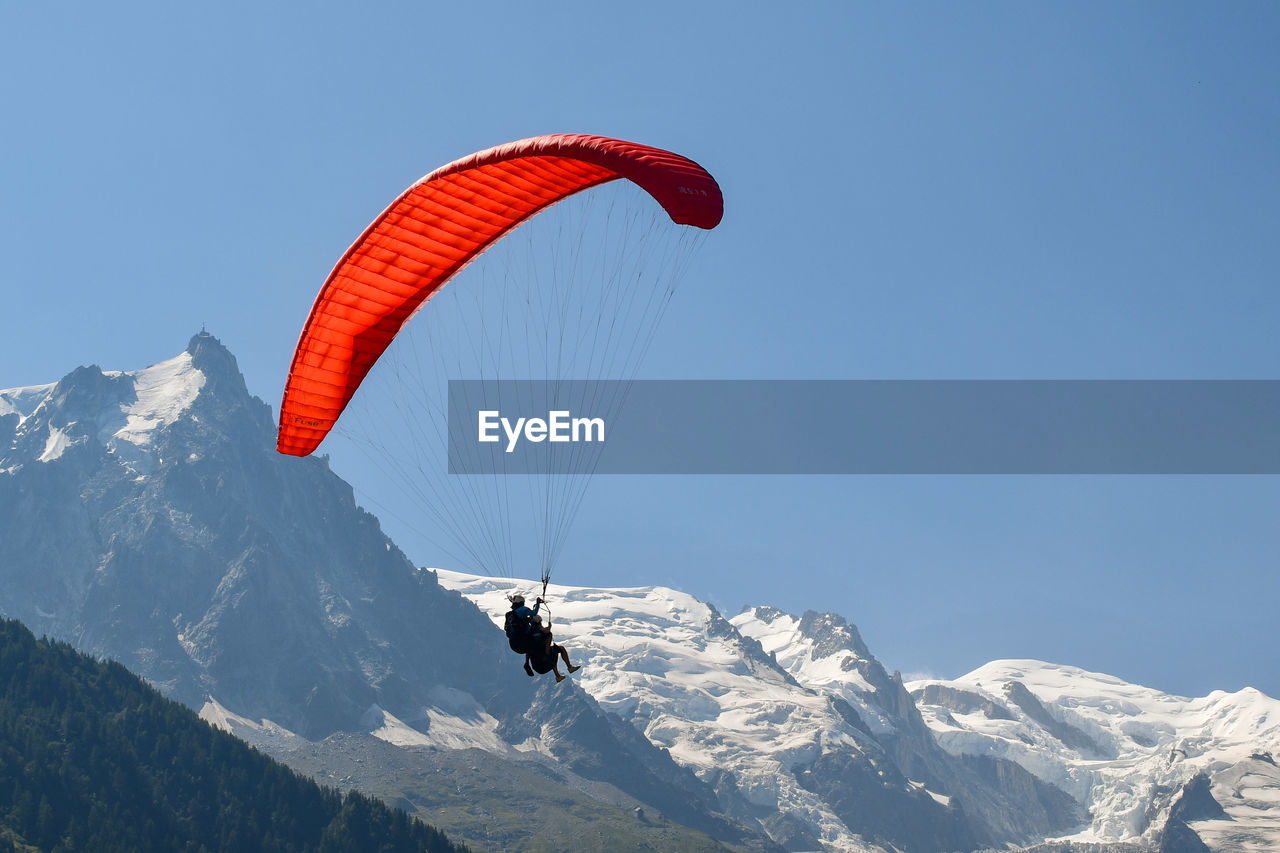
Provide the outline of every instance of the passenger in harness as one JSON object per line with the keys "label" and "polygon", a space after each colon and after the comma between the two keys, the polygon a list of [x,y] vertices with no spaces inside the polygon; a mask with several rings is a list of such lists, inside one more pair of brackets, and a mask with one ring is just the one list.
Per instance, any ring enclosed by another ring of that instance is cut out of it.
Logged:
{"label": "passenger in harness", "polygon": [[564,679],[558,668],[558,660],[563,659],[570,674],[581,668],[571,664],[566,649],[553,642],[549,623],[544,626],[538,611],[544,602],[540,597],[536,599],[535,607],[531,609],[526,606],[524,596],[518,593],[511,597],[511,607],[505,616],[504,628],[509,644],[513,651],[525,655],[524,670],[531,677],[554,670],[557,683]]}
{"label": "passenger in harness", "polygon": [[563,660],[570,674],[581,668],[572,664],[564,647],[554,643],[549,622],[544,626],[540,617],[535,614],[532,618],[532,623],[540,638],[534,641],[534,646],[526,656],[525,669],[527,674],[533,675],[530,668],[539,674],[543,674],[553,670],[557,684],[567,677],[559,672],[558,661]]}

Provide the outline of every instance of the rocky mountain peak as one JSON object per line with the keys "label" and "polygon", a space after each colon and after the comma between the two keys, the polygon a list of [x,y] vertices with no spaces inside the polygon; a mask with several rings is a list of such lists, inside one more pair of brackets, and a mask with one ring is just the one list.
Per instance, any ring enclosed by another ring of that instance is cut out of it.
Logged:
{"label": "rocky mountain peak", "polygon": [[813,642],[811,653],[814,660],[827,657],[843,652],[853,652],[859,659],[870,659],[872,656],[862,639],[856,627],[837,614],[827,613],[819,613],[811,610],[805,612],[798,625],[799,632]]}
{"label": "rocky mountain peak", "polygon": [[77,367],[55,385],[44,404],[48,417],[48,421],[56,426],[62,426],[88,419],[95,419],[104,411],[112,407],[132,405],[136,400],[136,392],[128,375],[117,373],[107,375],[96,365]]}
{"label": "rocky mountain peak", "polygon": [[202,330],[191,337],[185,350],[191,357],[192,365],[205,376],[210,392],[220,395],[227,394],[239,397],[249,398],[249,394],[235,357],[218,338],[206,331]]}
{"label": "rocky mountain peak", "polygon": [[[405,720],[419,717],[436,682],[493,697],[493,707],[528,707],[528,685],[494,688],[501,640],[472,606],[440,590],[430,575],[418,572],[382,532],[377,520],[356,505],[351,488],[318,459],[283,457],[274,451],[274,426],[268,405],[248,394],[234,357],[214,335],[199,333],[179,356],[137,371],[118,373],[82,367],[40,392],[42,401],[33,406],[32,392],[8,394],[9,420],[21,418],[0,475],[0,610],[37,630],[70,639],[91,653],[115,657],[181,701],[198,708],[212,694],[235,711],[256,718],[268,717],[312,737],[354,725],[374,701]],[[423,654],[447,646],[451,655]]]}

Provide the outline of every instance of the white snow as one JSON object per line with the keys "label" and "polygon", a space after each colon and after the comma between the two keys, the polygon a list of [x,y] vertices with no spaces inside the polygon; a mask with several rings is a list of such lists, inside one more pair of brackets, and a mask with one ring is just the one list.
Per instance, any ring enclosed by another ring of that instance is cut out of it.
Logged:
{"label": "white snow", "polygon": [[432,705],[422,709],[413,726],[404,722],[375,704],[370,707],[361,720],[361,725],[373,736],[402,747],[423,746],[450,750],[476,748],[504,754],[509,748],[497,734],[498,721],[486,712],[470,694],[452,688],[437,686],[430,694]]}
{"label": "white snow", "polygon": [[17,414],[21,421],[29,417],[48,396],[54,387],[52,384],[41,385],[0,390],[0,416],[8,414]]}
{"label": "white snow", "polygon": [[425,746],[431,743],[424,734],[409,726],[374,703],[363,715],[360,722],[361,726],[374,736],[398,746]]}
{"label": "white snow", "polygon": [[[555,636],[582,670],[571,677],[604,708],[633,723],[652,743],[669,750],[674,760],[707,777],[731,767],[743,796],[765,808],[781,810],[810,825],[829,850],[877,850],[849,830],[818,798],[799,784],[795,773],[830,748],[859,751],[854,730],[834,712],[827,694],[790,683],[782,673],[746,659],[735,638],[707,605],[685,593],[664,587],[608,589],[578,588],[552,584],[548,589]],[[531,581],[483,577],[434,569],[440,584],[473,600],[499,627],[509,606],[507,595],[519,590],[531,601],[541,585]],[[512,671],[518,670],[520,659],[512,655]]]}
{"label": "white snow", "polygon": [[[470,694],[447,687],[436,687],[430,694],[433,705],[423,709],[414,726],[409,724],[374,703],[360,719],[361,729],[375,737],[400,747],[429,747],[453,750],[477,748],[502,754],[512,749],[497,736],[498,721],[486,712]],[[267,719],[256,722],[232,711],[210,696],[198,714],[207,722],[250,743],[275,752],[298,748],[309,743],[305,738]],[[527,749],[537,749],[537,743],[529,743]]]}
{"label": "white snow", "polygon": [[141,446],[149,443],[153,432],[158,428],[173,423],[194,402],[205,382],[204,374],[193,366],[191,353],[184,352],[178,356],[139,371],[125,374],[132,379],[137,399],[130,405],[120,407],[125,423],[103,437],[110,446],[114,439]]}
{"label": "white snow", "polygon": [[816,654],[813,641],[800,632],[800,618],[773,610],[771,619],[762,619],[757,609],[748,609],[729,620],[742,634],[758,641],[765,652],[773,655],[779,664],[802,685],[836,695],[850,703],[875,735],[893,732],[893,725],[878,710],[867,703],[863,695],[875,690],[856,667],[859,658],[853,651],[845,650],[822,656]]}
{"label": "white snow", "polygon": [[216,699],[209,697],[199,712],[199,716],[211,725],[228,732],[250,743],[274,750],[285,750],[298,747],[307,743],[305,739],[267,719],[255,722],[233,712],[221,705]]}
{"label": "white snow", "polygon": [[1268,760],[1253,758],[1214,775],[1211,791],[1214,797],[1224,808],[1229,819],[1192,821],[1189,825],[1214,850],[1273,852],[1280,848],[1280,835],[1277,831],[1276,811],[1280,808],[1280,767]]}
{"label": "white snow", "polygon": [[60,457],[67,448],[77,441],[72,439],[62,430],[50,425],[48,437],[42,454],[38,457],[37,461],[45,463],[55,460]]}
{"label": "white snow", "polygon": [[[1216,691],[1203,698],[1180,697],[1079,668],[1028,660],[993,661],[953,681],[915,681],[906,686],[914,693],[931,683],[968,691],[1005,707],[1014,719],[992,719],[976,708],[968,713],[917,703],[941,745],[953,753],[1007,757],[1086,804],[1092,817],[1090,827],[1072,838],[1083,841],[1123,841],[1144,838],[1144,823],[1158,830],[1164,819],[1151,822],[1147,813],[1159,786],[1176,789],[1200,772],[1208,772],[1215,786],[1220,775],[1260,750],[1280,757],[1280,702],[1250,688],[1234,693]],[[1009,698],[1004,688],[1018,681],[1036,697],[1054,719],[1087,735],[1099,747],[1097,752],[1069,747]],[[1254,830],[1276,848],[1280,850],[1280,808],[1253,814]],[[1245,807],[1239,801],[1264,802],[1277,787],[1267,780],[1252,799],[1241,790],[1229,801],[1218,798],[1231,815]]]}
{"label": "white snow", "polygon": [[5,471],[16,471],[24,461],[53,462],[61,458],[68,448],[94,438],[124,465],[137,474],[144,475],[154,469],[157,461],[150,446],[156,430],[174,423],[188,410],[205,384],[205,375],[193,366],[191,353],[184,352],[176,357],[134,372],[104,372],[105,376],[126,378],[133,391],[126,402],[108,402],[97,412],[76,412],[78,420],[55,426],[57,412],[51,398],[56,384],[0,390],[0,415],[17,414],[19,418],[15,438],[44,435],[41,452],[33,460],[11,459]]}

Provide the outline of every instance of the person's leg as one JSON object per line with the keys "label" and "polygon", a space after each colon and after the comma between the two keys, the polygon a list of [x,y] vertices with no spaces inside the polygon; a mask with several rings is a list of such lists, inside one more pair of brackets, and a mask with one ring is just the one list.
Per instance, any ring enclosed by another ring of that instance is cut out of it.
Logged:
{"label": "person's leg", "polygon": [[531,667],[530,660],[530,656],[526,653],[525,660],[523,666],[524,670],[529,677],[533,677],[535,674]]}
{"label": "person's leg", "polygon": [[556,644],[554,648],[555,653],[564,660],[569,673],[575,672],[581,667],[572,665],[566,650],[562,645]]}

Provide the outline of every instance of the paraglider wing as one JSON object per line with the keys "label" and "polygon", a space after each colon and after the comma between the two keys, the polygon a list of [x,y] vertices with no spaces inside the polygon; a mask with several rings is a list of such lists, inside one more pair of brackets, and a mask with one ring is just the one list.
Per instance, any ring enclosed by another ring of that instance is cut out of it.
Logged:
{"label": "paraglider wing", "polygon": [[714,179],[693,161],[660,149],[604,137],[566,134],[530,138],[485,150],[442,167],[422,178],[392,203],[350,247],[326,280],[313,306],[296,347],[282,401],[277,447],[280,453],[301,456],[311,453],[324,439],[376,361],[419,308],[451,278],[506,233],[541,210],[577,192],[620,178],[629,180],[648,192],[677,224],[712,229],[720,222],[723,210],[721,192]]}

